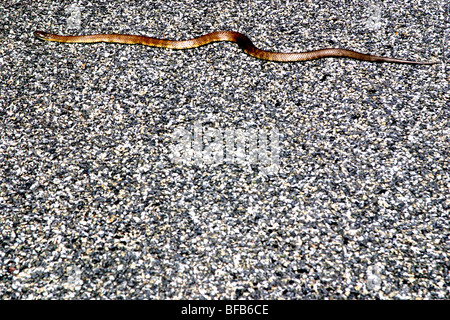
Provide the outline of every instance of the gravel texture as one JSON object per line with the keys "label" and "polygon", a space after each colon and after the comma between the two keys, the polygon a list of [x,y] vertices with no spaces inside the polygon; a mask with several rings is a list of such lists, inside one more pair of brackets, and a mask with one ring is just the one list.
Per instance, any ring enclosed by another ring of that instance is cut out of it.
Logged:
{"label": "gravel texture", "polygon": [[[101,4],[85,1],[5,1],[0,4],[2,23],[0,42],[0,299],[446,299],[450,298],[449,223],[450,199],[449,17],[449,4],[445,1],[192,1],[118,1]],[[334,46],[393,57],[444,62],[433,66],[382,64],[335,58],[287,64],[262,61],[246,55],[233,43],[217,43],[186,51],[113,44],[80,45],[43,42],[33,37],[35,29],[64,34],[123,32],[182,40],[220,29],[245,32],[259,48],[283,51],[302,51]],[[272,167],[252,157],[251,141],[255,130],[260,136],[278,130],[279,141],[266,148]],[[223,145],[217,135],[229,132],[246,147],[227,161],[207,158]],[[176,148],[185,146],[174,135],[180,128],[193,135],[204,129],[203,142],[186,150],[192,157],[178,162]],[[207,132],[217,134],[208,141]]]}

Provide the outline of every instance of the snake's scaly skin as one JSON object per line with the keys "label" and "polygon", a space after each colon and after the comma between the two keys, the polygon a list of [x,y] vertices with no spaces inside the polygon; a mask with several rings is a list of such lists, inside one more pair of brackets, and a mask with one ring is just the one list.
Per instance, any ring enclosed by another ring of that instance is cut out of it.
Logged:
{"label": "snake's scaly skin", "polygon": [[439,62],[423,62],[392,58],[360,53],[351,50],[334,48],[329,48],[305,52],[290,53],[267,51],[256,48],[249,38],[242,33],[231,31],[218,31],[206,34],[199,37],[187,40],[172,40],[153,38],[145,36],[122,34],[99,34],[91,35],[63,36],[42,31],[35,31],[33,35],[41,40],[70,43],[96,43],[101,42],[127,44],[138,44],[156,47],[175,49],[187,49],[199,47],[213,42],[224,41],[236,42],[242,50],[249,55],[264,60],[283,62],[296,62],[305,61],[329,57],[344,57],[367,61],[378,62],[384,62],[410,64],[419,64],[426,65],[438,63]]}

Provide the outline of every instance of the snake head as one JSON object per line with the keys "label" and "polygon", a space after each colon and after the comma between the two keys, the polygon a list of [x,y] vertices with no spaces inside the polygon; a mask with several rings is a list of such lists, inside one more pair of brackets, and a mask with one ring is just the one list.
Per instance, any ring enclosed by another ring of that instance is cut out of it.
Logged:
{"label": "snake head", "polygon": [[47,40],[49,37],[49,33],[42,31],[36,31],[33,33],[36,38],[43,40]]}

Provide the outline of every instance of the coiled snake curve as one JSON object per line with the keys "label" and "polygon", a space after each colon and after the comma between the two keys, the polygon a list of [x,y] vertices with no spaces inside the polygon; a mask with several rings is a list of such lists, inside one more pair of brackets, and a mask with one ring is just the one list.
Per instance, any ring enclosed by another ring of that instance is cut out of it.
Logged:
{"label": "coiled snake curve", "polygon": [[175,49],[187,49],[199,47],[213,42],[228,41],[237,43],[242,50],[249,55],[264,60],[283,62],[296,62],[305,61],[329,57],[345,57],[359,60],[375,62],[384,62],[408,64],[417,64],[426,65],[435,64],[439,62],[423,62],[392,58],[360,53],[351,50],[335,48],[329,48],[305,52],[290,53],[261,50],[254,46],[250,39],[242,33],[231,31],[217,31],[210,33],[188,40],[174,40],[160,39],[137,35],[119,34],[102,34],[88,35],[66,36],[48,33],[43,31],[35,31],[33,35],[41,40],[70,43],[96,43],[101,42],[127,44],[139,44],[148,46]]}

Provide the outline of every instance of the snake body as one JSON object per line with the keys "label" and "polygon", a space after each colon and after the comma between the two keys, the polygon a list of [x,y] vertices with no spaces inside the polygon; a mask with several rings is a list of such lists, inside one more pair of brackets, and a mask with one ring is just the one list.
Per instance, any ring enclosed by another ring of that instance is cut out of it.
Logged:
{"label": "snake body", "polygon": [[146,36],[123,34],[100,34],[88,35],[66,36],[48,33],[43,31],[35,31],[34,36],[42,40],[69,43],[96,43],[101,42],[127,44],[139,44],[148,46],[172,49],[187,49],[196,48],[213,42],[226,41],[237,43],[242,50],[247,54],[253,57],[265,60],[281,62],[296,62],[305,61],[329,57],[345,57],[359,60],[375,62],[384,62],[408,64],[420,64],[425,65],[434,64],[438,62],[423,62],[406,60],[361,53],[351,50],[336,48],[329,48],[312,51],[291,53],[269,51],[258,49],[251,41],[248,37],[241,33],[232,31],[218,31],[210,33],[188,40],[172,40],[153,38]]}

